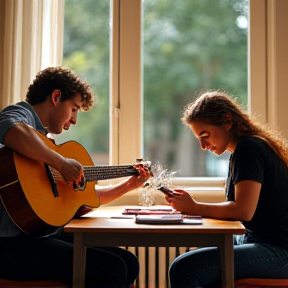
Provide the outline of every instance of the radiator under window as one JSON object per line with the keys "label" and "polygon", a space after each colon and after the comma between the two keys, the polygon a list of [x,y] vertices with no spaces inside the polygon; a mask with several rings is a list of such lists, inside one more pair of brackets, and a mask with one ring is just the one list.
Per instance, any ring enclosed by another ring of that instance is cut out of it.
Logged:
{"label": "radiator under window", "polygon": [[181,254],[190,250],[192,248],[180,247],[127,247],[125,248],[135,254],[138,258],[140,266],[140,270],[139,275],[135,283],[135,288],[169,288],[169,282],[168,271],[171,263],[175,258]]}

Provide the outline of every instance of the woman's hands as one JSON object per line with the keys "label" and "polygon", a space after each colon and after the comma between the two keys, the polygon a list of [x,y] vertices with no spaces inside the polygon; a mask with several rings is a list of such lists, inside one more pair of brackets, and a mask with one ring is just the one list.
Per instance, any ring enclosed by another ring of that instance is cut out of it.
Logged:
{"label": "woman's hands", "polygon": [[199,215],[203,217],[213,218],[220,219],[229,219],[245,221],[249,221],[253,218],[258,202],[262,184],[258,182],[250,180],[244,180],[235,184],[235,201],[227,201],[216,203],[211,203],[197,202],[191,197],[189,193],[183,190],[179,189],[174,190],[182,195],[176,195],[172,197],[166,196],[165,198],[168,203],[175,209],[180,212],[184,214],[195,215]]}
{"label": "woman's hands", "polygon": [[166,195],[165,198],[169,205],[173,207],[176,210],[184,214],[197,215],[198,215],[197,210],[197,204],[193,198],[191,197],[189,193],[183,190],[179,189],[178,189],[173,190],[177,192],[181,195],[170,196]]}

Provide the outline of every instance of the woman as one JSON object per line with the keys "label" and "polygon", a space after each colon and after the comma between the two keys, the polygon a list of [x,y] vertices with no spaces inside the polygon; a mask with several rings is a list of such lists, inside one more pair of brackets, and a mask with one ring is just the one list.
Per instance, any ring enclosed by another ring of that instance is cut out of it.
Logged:
{"label": "woman", "polygon": [[[202,150],[209,150],[217,155],[221,155],[227,150],[231,152],[228,175],[226,183],[226,193],[227,201],[222,203],[203,203],[197,202],[184,190],[176,189],[180,196],[166,197],[167,202],[174,208],[182,213],[220,219],[241,220],[246,229],[246,233],[242,241],[235,239],[234,251],[235,271],[235,279],[252,277],[271,278],[288,278],[288,272],[288,150],[285,140],[277,133],[264,125],[252,121],[246,112],[233,100],[227,94],[217,92],[206,92],[186,107],[182,119],[183,123],[187,125],[198,139]],[[169,273],[172,288],[209,287],[219,287],[221,282],[220,259],[219,250],[215,247],[207,247],[193,250],[177,257],[171,265]]]}

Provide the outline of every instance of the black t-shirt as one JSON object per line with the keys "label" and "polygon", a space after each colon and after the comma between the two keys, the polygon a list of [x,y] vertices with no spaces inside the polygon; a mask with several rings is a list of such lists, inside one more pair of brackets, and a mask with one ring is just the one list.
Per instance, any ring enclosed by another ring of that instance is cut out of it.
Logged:
{"label": "black t-shirt", "polygon": [[255,213],[251,221],[243,221],[243,225],[245,226],[247,231],[245,239],[245,243],[264,243],[278,245],[288,249],[288,169],[285,163],[274,151],[271,147],[262,140],[256,137],[246,137],[239,140],[234,152],[230,158],[230,166],[227,180],[226,191],[227,200],[232,202],[235,198],[234,184],[244,180],[253,180],[262,183],[259,199]]}

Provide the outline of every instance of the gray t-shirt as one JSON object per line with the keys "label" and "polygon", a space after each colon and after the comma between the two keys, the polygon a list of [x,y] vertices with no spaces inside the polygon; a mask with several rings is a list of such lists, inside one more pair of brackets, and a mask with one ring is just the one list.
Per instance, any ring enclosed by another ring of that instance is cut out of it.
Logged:
{"label": "gray t-shirt", "polygon": [[[8,106],[0,112],[0,145],[3,144],[3,139],[8,130],[13,126],[18,123],[23,123],[28,125],[41,132],[45,132],[44,128],[40,120],[32,106],[28,103],[23,101],[16,104]],[[0,200],[0,237],[12,237],[17,235],[23,233],[13,222],[8,215]]]}

